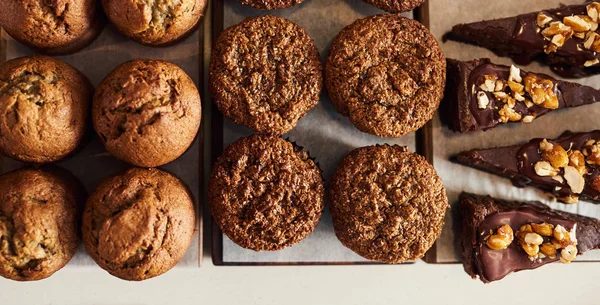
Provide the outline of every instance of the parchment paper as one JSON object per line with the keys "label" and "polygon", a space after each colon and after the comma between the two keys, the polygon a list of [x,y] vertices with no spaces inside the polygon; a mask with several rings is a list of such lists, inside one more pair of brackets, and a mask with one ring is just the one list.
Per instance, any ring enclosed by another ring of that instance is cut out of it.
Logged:
{"label": "parchment paper", "polygon": [[[401,144],[415,151],[415,137],[413,133],[397,139],[376,137],[362,132],[355,128],[348,119],[336,112],[325,93],[322,93],[319,105],[309,112],[292,131],[284,136],[304,147],[318,162],[323,172],[327,187],[330,178],[341,159],[355,148],[380,143]],[[383,12],[359,0],[307,0],[296,7],[274,11],[260,11],[240,4],[239,0],[225,0],[224,27],[236,24],[246,17],[268,14],[282,16],[304,27],[315,42],[324,63],[330,44],[342,28],[358,19]],[[331,217],[326,206],[322,219],[313,233],[300,243],[280,251],[272,252],[256,252],[239,247],[224,235],[223,242],[223,262],[356,262],[365,260],[341,244],[334,234]],[[252,134],[250,130],[236,125],[225,118],[224,135],[224,142],[226,146],[240,137]],[[406,17],[412,17],[412,13],[407,13]]]}
{"label": "parchment paper", "polygon": [[[90,79],[95,87],[106,75],[121,63],[136,58],[147,58],[167,60],[179,65],[194,81],[199,88],[199,36],[198,31],[186,39],[171,47],[155,48],[140,45],[119,34],[112,26],[107,25],[96,41],[84,49],[72,55],[58,57],[77,68]],[[129,165],[119,161],[106,152],[96,135],[94,133],[93,140],[78,153],[71,157],[56,163],[72,172],[84,185],[89,194],[104,177],[117,173],[130,167]],[[199,212],[200,186],[200,144],[197,139],[191,148],[180,158],[162,168],[182,179],[194,196],[197,220],[196,231],[201,229],[201,216]],[[198,267],[200,254],[198,238],[202,235],[197,233],[190,247],[178,267]],[[3,38],[7,36],[7,60],[17,57],[34,54],[31,50],[3,33]],[[66,268],[89,266],[97,268],[95,262],[87,255],[82,243],[76,254]],[[3,157],[1,167],[4,172],[24,166],[26,164]]]}
{"label": "parchment paper", "polygon": [[[585,202],[581,202],[576,205],[567,205],[559,203],[551,203],[548,196],[532,187],[522,189],[513,187],[509,180],[449,162],[448,157],[462,151],[474,148],[487,148],[522,143],[536,137],[555,138],[567,130],[576,131],[591,131],[599,128],[600,104],[596,104],[572,109],[557,111],[537,119],[531,124],[513,124],[509,126],[500,126],[485,132],[478,132],[463,134],[454,134],[440,124],[439,117],[434,120],[434,164],[446,187],[450,202],[455,204],[461,191],[465,191],[508,199],[521,200],[539,200],[548,204],[553,208],[594,217],[600,217],[600,206]],[[582,0],[507,0],[503,1],[489,0],[432,0],[430,4],[430,16],[432,33],[439,39],[455,24],[512,16],[543,9],[557,7],[561,4],[582,4]],[[510,58],[499,58],[486,49],[455,42],[442,43],[443,50],[447,58],[467,60],[489,56],[494,63],[512,65]],[[436,246],[437,262],[442,263],[450,263],[460,261],[455,251],[451,217],[447,217],[445,228]],[[597,88],[600,83],[600,75],[574,81]],[[555,76],[548,68],[534,63],[522,68],[527,70],[545,73]],[[582,257],[578,257],[577,261],[600,260],[600,251],[590,251]]]}

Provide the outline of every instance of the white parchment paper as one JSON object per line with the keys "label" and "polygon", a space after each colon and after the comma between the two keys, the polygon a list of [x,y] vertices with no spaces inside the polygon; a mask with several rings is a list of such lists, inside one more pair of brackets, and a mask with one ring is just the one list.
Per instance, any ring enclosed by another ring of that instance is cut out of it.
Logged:
{"label": "white parchment paper", "polygon": [[[147,47],[134,42],[118,33],[112,26],[107,25],[97,40],[83,50],[71,55],[58,57],[77,68],[90,79],[93,85],[97,86],[106,75],[120,64],[126,61],[138,58],[160,59],[170,61],[180,66],[194,81],[197,87],[201,87],[199,83],[200,54],[198,31],[186,39],[173,46],[160,48]],[[83,184],[89,194],[103,178],[129,168],[129,165],[119,161],[106,152],[95,133],[92,141],[74,156],[56,163],[72,172]],[[198,209],[200,196],[200,141],[195,141],[192,147],[180,158],[162,168],[178,176],[187,186],[193,194],[196,207],[197,218],[196,231],[200,230],[201,217]],[[190,247],[178,267],[197,267],[201,253],[198,240],[201,235],[197,233]],[[30,49],[12,39],[4,32],[2,37],[7,37],[7,60],[17,57],[34,54]],[[96,263],[87,255],[82,243],[75,256],[66,268],[89,266],[96,268]],[[2,168],[4,172],[25,166],[25,164],[3,157],[2,162]]]}
{"label": "white parchment paper", "polygon": [[[522,189],[514,187],[509,180],[449,162],[448,157],[465,150],[510,145],[525,142],[532,138],[538,137],[555,138],[567,130],[576,131],[590,131],[600,128],[600,104],[595,104],[572,109],[554,112],[535,120],[532,124],[513,124],[509,126],[500,126],[491,130],[464,134],[454,134],[440,124],[439,117],[434,120],[434,164],[446,187],[450,202],[456,203],[459,193],[463,191],[515,200],[537,200],[545,202],[553,208],[594,217],[600,217],[600,206],[585,202],[574,205],[567,205],[559,203],[551,203],[548,196],[532,187]],[[557,7],[561,4],[582,4],[582,0],[507,0],[503,1],[489,0],[430,0],[431,31],[439,39],[456,24],[512,16],[533,11]],[[466,60],[485,57],[491,58],[494,63],[512,65],[511,58],[499,58],[486,49],[456,42],[441,43],[443,50],[447,58]],[[445,227],[436,247],[437,261],[441,263],[459,262],[459,257],[455,251],[451,217],[447,217]],[[600,75],[574,81],[597,88],[600,84]],[[527,70],[553,75],[549,68],[533,63],[523,68]],[[590,251],[576,261],[600,260],[600,251]]]}
{"label": "white parchment paper", "polygon": [[[336,112],[325,93],[322,93],[319,105],[308,113],[298,124],[296,128],[284,136],[304,147],[316,160],[323,171],[327,186],[330,178],[341,159],[355,148],[380,143],[397,144],[407,146],[413,151],[415,150],[415,137],[413,133],[397,139],[376,137],[362,132],[355,128],[348,119]],[[272,11],[260,11],[240,4],[239,0],[225,0],[224,18],[226,27],[236,24],[246,17],[268,14],[282,16],[304,27],[314,40],[324,63],[330,44],[341,29],[358,19],[383,12],[359,0],[307,0],[303,3],[292,8]],[[223,241],[223,262],[356,262],[365,260],[341,244],[334,234],[331,217],[326,206],[322,219],[314,232],[298,244],[277,252],[256,252],[239,247],[224,235]],[[224,142],[226,146],[240,137],[252,134],[250,130],[237,125],[225,118],[224,135]],[[412,13],[407,13],[406,17],[412,17]]]}

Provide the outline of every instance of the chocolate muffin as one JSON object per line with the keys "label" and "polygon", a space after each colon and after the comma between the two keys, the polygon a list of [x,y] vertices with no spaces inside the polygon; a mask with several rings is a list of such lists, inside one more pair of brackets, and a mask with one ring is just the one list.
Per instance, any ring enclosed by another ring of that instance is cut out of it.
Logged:
{"label": "chocolate muffin", "polygon": [[392,13],[397,13],[410,11],[423,4],[426,0],[364,0],[365,2],[370,4],[378,8],[386,11]]}
{"label": "chocolate muffin", "polygon": [[195,214],[192,198],[184,184],[174,176],[158,169],[149,169],[131,168],[125,172],[102,181],[88,199],[85,206],[82,228],[86,250],[98,265],[113,275],[125,280],[140,281],[160,275],[171,269],[183,258],[193,239],[195,227]]}
{"label": "chocolate muffin", "polygon": [[387,263],[400,263],[422,257],[440,235],[443,226],[445,213],[449,206],[444,187],[434,168],[422,157],[401,146],[376,145],[356,149],[346,156],[338,167],[331,181],[330,198],[330,206],[335,232],[339,240],[347,247],[367,259]]}
{"label": "chocolate muffin", "polygon": [[341,31],[332,44],[326,65],[326,86],[333,104],[340,113],[349,117],[352,123],[360,130],[372,134],[385,137],[398,137],[418,129],[432,118],[442,99],[445,85],[446,67],[445,59],[436,40],[424,26],[418,22],[404,17],[398,14],[386,14],[373,16],[358,20]]}
{"label": "chocolate muffin", "polygon": [[34,169],[23,169],[10,172],[0,176],[0,275],[8,279],[20,281],[32,281],[47,278],[67,264],[75,253],[79,243],[78,227],[79,209],[83,204],[85,197],[83,188],[75,178],[66,171],[57,168],[40,170]]}
{"label": "chocolate muffin", "polygon": [[31,56],[14,59],[4,63],[0,67],[0,151],[6,156],[26,162],[35,163],[43,163],[54,162],[67,156],[77,149],[85,135],[89,113],[89,107],[93,93],[93,87],[86,77],[70,65],[57,59],[44,56]]}
{"label": "chocolate muffin", "polygon": [[241,0],[242,4],[251,6],[257,9],[267,10],[274,9],[279,9],[286,8],[294,6],[303,2],[305,0]]}
{"label": "chocolate muffin", "polygon": [[159,46],[171,44],[176,42],[195,30],[203,14],[208,0],[178,0],[148,1],[126,0],[102,0],[102,4],[105,12],[109,19],[116,27],[123,34],[140,43],[148,45]]}
{"label": "chocolate muffin", "polygon": [[299,242],[312,232],[320,219],[324,205],[324,187],[320,169],[301,148],[281,138],[269,135],[253,135],[238,140],[229,146],[217,160],[213,167],[208,188],[208,197],[214,221],[231,240],[242,247],[257,251],[268,250],[279,250]]}
{"label": "chocolate muffin", "polygon": [[318,104],[320,92],[322,88],[322,67],[319,54],[313,41],[301,27],[283,18],[269,15],[246,19],[239,24],[228,28],[219,35],[214,48],[210,66],[209,88],[216,105],[221,112],[236,123],[247,127],[255,131],[279,135],[290,131],[304,115]]}
{"label": "chocolate muffin", "polygon": [[0,4],[0,26],[4,28],[8,34],[16,40],[40,52],[48,54],[66,54],[75,52],[91,43],[100,33],[104,25],[104,21],[97,4],[97,0],[2,0]]}
{"label": "chocolate muffin", "polygon": [[140,167],[156,167],[174,161],[187,150],[194,140],[200,125],[201,115],[201,105],[199,93],[190,77],[179,67],[167,61],[138,59],[121,64],[108,75],[100,84],[94,97],[92,112],[94,127],[108,151],[121,160]]}

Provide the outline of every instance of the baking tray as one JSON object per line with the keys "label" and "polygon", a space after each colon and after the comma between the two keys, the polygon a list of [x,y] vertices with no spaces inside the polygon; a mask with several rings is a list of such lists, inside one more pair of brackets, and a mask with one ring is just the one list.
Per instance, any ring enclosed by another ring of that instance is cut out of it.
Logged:
{"label": "baking tray", "polygon": [[[319,105],[300,120],[297,127],[284,136],[304,147],[316,160],[323,171],[327,189],[329,179],[338,164],[345,155],[355,148],[380,143],[398,144],[407,146],[412,150],[424,154],[430,149],[425,149],[431,141],[431,129],[429,125],[420,131],[397,139],[376,137],[361,132],[352,125],[348,119],[337,113],[324,92],[321,96]],[[359,0],[308,0],[301,4],[291,8],[281,10],[261,11],[240,4],[238,0],[213,0],[212,5],[212,39],[213,43],[224,28],[238,23],[246,17],[268,14],[282,16],[304,27],[315,42],[324,62],[331,42],[342,28],[358,19],[371,15],[385,13]],[[334,233],[330,214],[327,205],[322,218],[314,232],[301,242],[283,250],[272,252],[257,252],[239,247],[227,238],[215,224],[212,225],[212,260],[215,265],[237,266],[244,265],[327,265],[374,264],[343,246],[337,239]],[[211,165],[216,160],[226,146],[238,138],[252,134],[251,130],[236,125],[224,116],[212,105],[211,142]],[[426,21],[427,3],[422,9],[404,15]]]}
{"label": "baking tray", "polygon": [[[141,45],[134,42],[117,32],[113,26],[107,25],[98,38],[89,46],[74,54],[56,57],[76,67],[88,77],[94,86],[98,85],[103,78],[118,65],[126,61],[137,58],[148,58],[168,60],[175,63],[187,72],[202,93],[204,77],[202,73],[203,59],[203,26],[184,40],[172,46],[156,48]],[[187,186],[193,195],[197,219],[196,224],[196,236],[186,254],[176,268],[196,268],[200,266],[202,259],[202,205],[201,188],[203,184],[203,129],[202,126],[193,144],[182,157],[160,168],[178,176]],[[107,152],[94,132],[91,140],[82,149],[72,156],[55,164],[67,169],[79,179],[89,193],[102,179],[126,169],[131,166],[116,159]],[[16,57],[35,54],[30,49],[11,38],[5,31],[0,30],[0,63]],[[98,268],[94,261],[89,257],[81,243],[74,257],[65,268],[89,267]],[[2,173],[28,165],[0,155],[0,169]]]}
{"label": "baking tray", "polygon": [[[600,206],[587,202],[581,202],[575,205],[567,205],[550,201],[548,196],[533,187],[521,189],[512,186],[511,181],[477,170],[449,162],[448,157],[464,150],[509,145],[525,142],[532,138],[539,137],[555,138],[565,130],[578,131],[588,131],[598,129],[598,117],[600,117],[600,103],[556,112],[539,118],[530,124],[512,124],[495,128],[490,130],[464,134],[454,134],[441,124],[437,114],[433,122],[433,151],[436,168],[445,185],[451,205],[456,202],[461,191],[465,191],[507,199],[520,200],[540,200],[554,208],[570,212],[600,218]],[[562,4],[583,4],[582,0],[508,0],[504,1],[484,0],[437,0],[430,3],[431,31],[438,39],[455,24],[513,16],[538,10],[558,7]],[[453,221],[452,217],[448,215],[442,235],[428,256],[427,261],[433,263],[459,263],[459,256],[454,246]],[[484,57],[490,58],[496,63],[509,65],[514,63],[510,58],[497,57],[492,52],[480,47],[450,41],[440,44],[447,58],[466,60]],[[525,69],[555,76],[549,68],[536,63],[521,67]],[[590,261],[600,261],[600,251],[591,251],[578,258],[575,262]],[[600,75],[581,79],[571,80],[597,88],[600,83]]]}

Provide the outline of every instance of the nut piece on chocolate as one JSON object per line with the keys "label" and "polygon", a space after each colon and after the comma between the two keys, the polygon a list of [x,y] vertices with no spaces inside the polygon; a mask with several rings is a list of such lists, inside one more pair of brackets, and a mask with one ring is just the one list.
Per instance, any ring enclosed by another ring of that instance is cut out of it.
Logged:
{"label": "nut piece on chocolate", "polygon": [[445,35],[445,39],[455,40],[481,46],[490,49],[498,55],[511,57],[520,64],[525,65],[534,60],[538,60],[550,66],[553,71],[563,77],[583,77],[600,72],[600,35],[598,35],[598,13],[600,9],[600,2],[595,1],[586,4],[565,6],[559,8],[540,11],[502,19],[490,20],[454,26],[450,32]]}
{"label": "nut piece on chocolate", "polygon": [[392,13],[397,13],[411,11],[425,2],[425,0],[363,0],[366,2],[378,8],[386,11]]}
{"label": "nut piece on chocolate", "polygon": [[102,82],[96,90],[92,110],[94,127],[106,149],[118,159],[140,167],[156,167],[170,162],[178,158],[187,150],[194,140],[200,125],[201,115],[200,97],[195,85],[188,75],[179,67],[166,61],[137,59],[122,64],[113,70]]}
{"label": "nut piece on chocolate", "polygon": [[571,82],[559,80],[544,74],[525,71],[515,66],[506,66],[493,64],[488,58],[468,61],[447,60],[447,72],[448,84],[445,90],[444,99],[441,104],[441,120],[452,130],[460,133],[482,130],[487,130],[506,123],[520,122],[527,124],[534,122],[536,118],[554,110],[582,106],[600,101],[600,91],[590,87]]}
{"label": "nut piece on chocolate", "polygon": [[258,132],[279,135],[289,132],[306,113],[317,105],[322,87],[322,66],[316,46],[304,29],[288,20],[280,17],[266,15],[261,17],[247,18],[239,24],[231,27],[222,32],[216,42],[210,65],[209,88],[215,104],[224,115],[236,123]]}
{"label": "nut piece on chocolate", "polygon": [[265,10],[280,9],[291,7],[300,4],[306,0],[240,0],[242,4],[251,6],[257,9]]}
{"label": "nut piece on chocolate", "polygon": [[183,258],[193,239],[195,227],[195,214],[192,198],[186,186],[178,179],[169,173],[156,169],[132,168],[123,173],[108,178],[101,182],[87,200],[83,216],[82,229],[86,250],[99,266],[115,276],[125,280],[140,281],[160,275],[171,269]]}
{"label": "nut piece on chocolate", "polygon": [[305,238],[313,231],[320,219],[324,205],[324,186],[320,170],[307,153],[294,144],[275,136],[265,135],[253,135],[238,140],[231,144],[216,161],[211,174],[208,189],[208,198],[214,220],[226,236],[242,247],[258,251],[270,251],[279,250],[299,242]]}
{"label": "nut piece on chocolate", "polygon": [[0,276],[17,281],[32,281],[47,278],[67,264],[75,253],[79,243],[79,230],[78,225],[79,213],[85,199],[85,191],[78,181],[69,173],[62,169],[46,167],[42,170],[32,169],[23,169],[10,172],[0,176]]}
{"label": "nut piece on chocolate", "polygon": [[445,213],[449,207],[444,187],[434,168],[422,157],[401,146],[378,145],[359,148],[347,155],[338,167],[331,181],[330,206],[335,232],[339,240],[347,247],[367,259],[387,263],[400,263],[421,258],[440,235],[443,226]]}
{"label": "nut piece on chocolate", "polygon": [[600,130],[590,132],[576,133],[567,132],[557,139],[533,139],[527,143],[504,147],[485,149],[478,149],[462,152],[453,157],[453,161],[511,179],[514,185],[518,187],[534,186],[550,194],[565,203],[577,203],[579,199],[591,200],[596,203],[600,202]]}
{"label": "nut piece on chocolate", "polygon": [[[600,247],[600,221],[592,218],[551,209],[540,202],[528,202],[508,201],[485,196],[462,193],[457,207],[458,213],[456,231],[458,247],[462,255],[463,267],[468,274],[486,283],[502,279],[510,273],[537,268],[549,263],[556,262],[568,263],[576,259],[577,255]],[[499,234],[500,230],[506,234]]]}
{"label": "nut piece on chocolate", "polygon": [[174,43],[182,39],[195,30],[203,14],[208,0],[167,0],[157,1],[117,0],[102,0],[102,4],[105,12],[109,19],[116,27],[123,34],[140,43],[155,46],[162,46]]}
{"label": "nut piece on chocolate", "polygon": [[333,104],[340,113],[348,117],[357,128],[364,132],[383,137],[398,137],[417,130],[432,118],[442,98],[446,79],[446,62],[437,42],[424,25],[416,21],[403,17],[399,13],[373,16],[358,20],[343,29],[334,40],[326,64],[326,87]]}
{"label": "nut piece on chocolate", "polygon": [[91,43],[100,33],[104,25],[104,21],[98,8],[97,0],[63,0],[59,1],[25,0],[1,0],[0,5],[0,25],[11,37],[41,53],[56,55],[72,53],[77,51]]}
{"label": "nut piece on chocolate", "polygon": [[93,93],[93,87],[87,78],[72,66],[60,60],[45,56],[28,56],[14,59],[6,62],[0,66],[0,150],[4,155],[24,162],[35,163],[49,163],[62,159],[74,152],[83,141],[87,127],[89,114],[89,108]]}

